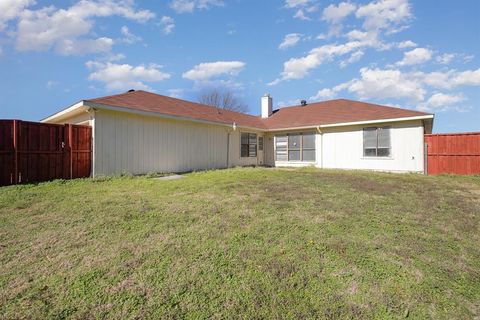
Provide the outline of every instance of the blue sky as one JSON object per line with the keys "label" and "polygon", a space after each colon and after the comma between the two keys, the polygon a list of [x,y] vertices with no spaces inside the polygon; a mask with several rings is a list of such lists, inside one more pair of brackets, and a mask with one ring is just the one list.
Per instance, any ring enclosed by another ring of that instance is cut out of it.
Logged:
{"label": "blue sky", "polygon": [[123,1],[101,0],[68,1],[0,0],[0,118],[38,120],[80,100],[123,92],[131,88],[148,90],[193,101],[203,92],[211,88],[224,88],[234,91],[248,106],[252,114],[260,113],[260,97],[267,92],[273,96],[275,107],[297,104],[302,98],[310,102],[338,98],[346,98],[434,112],[436,116],[434,132],[480,131],[480,1],[397,0],[349,1],[305,0],[262,1],[246,0],[213,0]]}

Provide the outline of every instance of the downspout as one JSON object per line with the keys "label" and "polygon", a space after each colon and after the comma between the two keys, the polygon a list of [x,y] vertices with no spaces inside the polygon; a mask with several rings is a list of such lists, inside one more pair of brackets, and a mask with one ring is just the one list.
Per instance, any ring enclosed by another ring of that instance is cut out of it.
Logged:
{"label": "downspout", "polygon": [[320,168],[324,169],[323,168],[323,134],[321,130],[320,131],[320,126],[317,126],[316,128],[318,133],[320,134],[320,154]]}
{"label": "downspout", "polygon": [[90,116],[92,131],[92,154],[91,173],[91,177],[95,178],[95,162],[95,139],[96,135],[95,130],[95,114],[97,110],[95,108],[89,107],[86,111]]}
{"label": "downspout", "polygon": [[236,125],[235,121],[232,125],[232,129],[227,129],[227,158],[226,160],[227,164],[227,168],[231,167],[230,166],[229,152],[230,146],[230,138],[231,132],[236,130]]}
{"label": "downspout", "polygon": [[227,129],[227,151],[226,164],[226,168],[229,168],[229,146],[230,142],[229,144],[230,138],[230,131],[231,130]]}

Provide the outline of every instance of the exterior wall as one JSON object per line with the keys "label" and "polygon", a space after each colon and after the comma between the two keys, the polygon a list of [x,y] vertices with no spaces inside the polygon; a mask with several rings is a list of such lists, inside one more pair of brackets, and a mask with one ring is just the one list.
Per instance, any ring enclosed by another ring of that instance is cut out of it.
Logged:
{"label": "exterior wall", "polygon": [[228,158],[228,166],[257,165],[257,158],[240,158],[240,129],[234,131],[231,127],[173,120],[156,117],[136,115],[122,112],[100,110],[95,113],[94,128],[94,176],[125,173],[140,174],[152,172],[180,172],[227,167],[227,148],[229,149]]}
{"label": "exterior wall", "polygon": [[[269,142],[268,151],[269,156],[266,161],[267,165],[279,167],[298,167],[315,165],[320,168],[357,169],[402,172],[423,172],[424,166],[424,129],[421,121],[409,121],[411,122],[382,123],[371,125],[325,128],[321,129],[321,133],[316,133],[316,159],[315,163],[309,162],[280,162],[275,160],[275,135],[297,132],[307,132],[311,130],[268,133],[267,137]],[[391,156],[386,158],[363,157],[363,128],[372,126],[389,126],[391,129]]]}
{"label": "exterior wall", "polygon": [[[263,160],[258,157],[241,157],[241,132],[250,133],[257,133],[257,140],[258,142],[258,137],[264,135],[260,132],[254,130],[238,129],[231,132],[230,137],[229,162],[229,166],[247,166],[260,165]],[[257,155],[260,155],[258,151],[257,149]]]}
{"label": "exterior wall", "polygon": [[[424,129],[421,121],[415,121],[341,127],[322,128],[320,133],[316,132],[316,162],[275,162],[275,135],[293,132],[311,132],[317,129],[300,130],[284,132],[265,132],[225,126],[166,119],[159,117],[137,115],[123,112],[100,110],[93,117],[86,112],[67,119],[63,123],[85,124],[86,120],[93,128],[94,145],[93,160],[93,176],[126,173],[139,174],[151,172],[181,172],[196,170],[254,165],[281,166],[315,166],[321,168],[358,169],[404,172],[424,172]],[[371,126],[391,126],[391,158],[371,158],[363,157],[363,128]],[[241,132],[251,132],[264,137],[264,152],[258,151],[258,157],[240,157],[240,142]]]}
{"label": "exterior wall", "polygon": [[[329,128],[322,130],[321,153],[323,154],[321,167],[326,168],[351,169],[359,169],[402,172],[423,172],[424,168],[424,129],[421,121],[413,121],[409,122],[388,123],[371,125]],[[363,128],[372,126],[390,126],[391,130],[391,156],[386,158],[363,157]]]}

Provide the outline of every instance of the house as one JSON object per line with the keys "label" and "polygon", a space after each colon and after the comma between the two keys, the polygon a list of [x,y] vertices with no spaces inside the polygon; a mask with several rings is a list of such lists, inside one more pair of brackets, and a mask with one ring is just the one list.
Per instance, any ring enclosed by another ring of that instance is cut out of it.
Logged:
{"label": "house", "polygon": [[126,93],[81,101],[43,120],[47,123],[67,123],[91,125],[93,133],[93,176],[127,173],[138,174],[153,172],[172,172],[254,165],[279,166],[315,166],[321,168],[357,169],[403,172],[424,172],[424,133],[431,133],[434,115],[426,113],[342,99],[307,104],[304,100],[301,105],[272,110],[272,98],[268,95],[261,97],[261,115],[257,116],[229,111],[143,91],[130,90]]}

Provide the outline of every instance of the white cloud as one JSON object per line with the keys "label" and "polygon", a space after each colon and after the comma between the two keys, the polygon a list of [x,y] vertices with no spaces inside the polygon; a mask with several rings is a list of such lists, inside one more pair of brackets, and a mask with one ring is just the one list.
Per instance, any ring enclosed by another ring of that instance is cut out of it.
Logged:
{"label": "white cloud", "polygon": [[309,101],[310,100],[312,101],[323,100],[328,100],[333,99],[336,95],[336,93],[334,89],[325,88],[320,90],[319,90],[315,96],[310,97]]}
{"label": "white cloud", "polygon": [[202,9],[207,9],[213,6],[224,6],[224,0],[174,0],[169,3],[171,8],[178,13],[193,13],[197,9],[204,10]]}
{"label": "white cloud", "polygon": [[303,10],[304,9],[301,9],[297,10],[293,17],[297,19],[308,21],[306,20],[312,20],[307,16],[306,16]]}
{"label": "white cloud", "polygon": [[287,49],[287,48],[295,46],[302,38],[303,35],[299,33],[290,33],[285,36],[283,41],[282,42],[279,46],[279,49]]}
{"label": "white cloud", "polygon": [[450,54],[446,53],[439,56],[437,56],[436,61],[441,64],[449,64],[456,56],[456,54]]}
{"label": "white cloud", "polygon": [[363,51],[357,51],[353,53],[352,53],[350,57],[348,59],[341,61],[340,66],[341,68],[345,68],[348,65],[357,62],[363,57],[364,53]]}
{"label": "white cloud", "polygon": [[397,26],[408,21],[412,17],[410,5],[408,0],[378,0],[359,7],[356,13],[357,18],[363,18],[364,20],[363,27],[367,30],[377,30],[386,29],[392,32],[397,31],[391,27]]}
{"label": "white cloud", "polygon": [[421,104],[417,107],[421,110],[426,111],[446,111],[453,108],[458,109],[457,104],[466,100],[463,94],[453,94],[435,93],[424,103]]}
{"label": "white cloud", "polygon": [[453,86],[480,86],[480,68],[476,70],[469,70],[457,73],[455,75],[452,80]]}
{"label": "white cloud", "polygon": [[142,39],[141,37],[137,36],[130,32],[129,28],[126,26],[122,26],[121,29],[121,33],[124,37],[121,41],[128,44],[132,44],[136,42],[141,41]]}
{"label": "white cloud", "polygon": [[[429,73],[419,72],[403,72],[398,69],[361,68],[359,77],[340,84],[332,88],[324,88],[318,91],[316,95],[310,98],[312,100],[330,98],[335,97],[338,93],[344,90],[354,94],[361,99],[379,99],[384,100],[399,99],[403,99],[416,105],[418,109],[425,110],[433,110],[444,111],[452,108],[456,104],[466,99],[461,93],[441,93],[435,92],[427,99],[428,94],[437,89],[452,90],[459,87],[466,86],[480,86],[480,68],[476,70],[468,70],[464,71],[450,70],[444,72],[438,71]],[[460,110],[456,105],[455,110]]]}
{"label": "white cloud", "polygon": [[52,49],[61,54],[82,54],[94,52],[102,52],[110,50],[113,41],[106,37],[101,37],[96,39],[92,39],[88,37],[92,30],[94,25],[94,18],[98,17],[121,16],[125,18],[139,22],[144,22],[154,17],[154,13],[147,10],[136,10],[133,6],[133,1],[129,0],[120,1],[104,0],[95,1],[83,0],[66,9],[58,9],[53,6],[43,8],[36,10],[24,10],[19,16],[19,20],[16,35],[16,48],[21,51],[44,51]]}
{"label": "white cloud", "polygon": [[170,97],[181,99],[183,96],[185,90],[183,89],[178,88],[176,89],[169,89],[168,92]]}
{"label": "white cloud", "polygon": [[330,5],[323,10],[322,19],[322,20],[327,21],[327,22],[332,24],[336,24],[340,22],[346,17],[355,11],[356,7],[354,4],[347,2],[340,2],[337,7],[333,4]]}
{"label": "white cloud", "polygon": [[407,41],[403,41],[397,44],[397,47],[401,49],[406,48],[416,47],[417,45],[416,43],[410,40],[405,40]]}
{"label": "white cloud", "polygon": [[418,102],[423,100],[426,92],[419,81],[404,74],[399,70],[389,70],[362,68],[360,71],[361,78],[352,80],[348,86],[348,90],[363,99],[367,99],[378,98],[382,99],[395,98],[405,98],[413,101]]}
{"label": "white cloud", "polygon": [[309,4],[313,2],[312,0],[286,0],[285,3],[285,7],[288,8],[295,8],[308,5]]}
{"label": "white cloud", "polygon": [[396,63],[397,65],[402,66],[408,66],[412,65],[419,64],[429,61],[432,57],[432,51],[428,49],[424,48],[416,48],[412,50],[404,53],[404,58],[400,61]]}
{"label": "white cloud", "polygon": [[161,20],[160,21],[160,25],[162,28],[162,32],[167,35],[172,33],[175,26],[174,19],[168,16],[162,16]]}
{"label": "white cloud", "polygon": [[35,3],[35,0],[0,0],[0,31],[5,29],[7,22],[11,20],[16,19],[25,8]]}
{"label": "white cloud", "polygon": [[304,20],[310,20],[312,19],[305,14],[308,13],[312,13],[318,10],[318,5],[317,0],[286,0],[285,3],[284,7],[288,9],[293,9],[297,10],[293,17],[297,19]]}
{"label": "white cloud", "polygon": [[111,48],[114,42],[112,39],[106,37],[102,37],[97,39],[64,39],[58,42],[55,49],[58,54],[65,55],[83,55],[91,53],[106,53],[111,51]]}
{"label": "white cloud", "polygon": [[197,65],[192,69],[182,74],[183,78],[195,81],[206,81],[212,78],[224,75],[236,75],[245,68],[245,63],[240,61],[216,61],[218,62],[202,63]]}
{"label": "white cloud", "polygon": [[275,85],[282,81],[292,79],[301,79],[308,75],[309,71],[320,66],[322,64],[327,61],[331,61],[335,57],[347,54],[363,46],[364,44],[358,41],[353,41],[340,45],[330,44],[315,48],[310,51],[308,55],[300,58],[292,58],[284,63],[284,69],[279,78],[268,84],[271,85]]}
{"label": "white cloud", "polygon": [[347,82],[338,85],[330,89],[331,88],[325,88],[318,91],[317,94],[309,98],[309,100],[314,101],[321,100],[335,99],[337,95],[337,93],[349,87],[347,86],[351,83]]}
{"label": "white cloud", "polygon": [[[305,56],[297,58],[292,58],[284,63],[280,77],[269,83],[269,85],[275,85],[282,81],[292,79],[301,79],[308,75],[311,70],[317,68],[327,61],[332,61],[334,58],[360,50],[369,47],[382,51],[390,49],[398,45],[395,43],[385,43],[380,39],[380,35],[384,32],[392,32],[398,29],[411,18],[410,6],[407,0],[378,0],[362,6],[358,7],[355,12],[356,17],[363,20],[363,29],[354,29],[344,35],[349,41],[342,44],[327,44],[313,49]],[[322,18],[333,23],[328,35],[322,34],[316,38],[325,39],[333,34],[338,34],[341,30],[342,26],[338,23],[343,18],[355,10],[355,5],[347,2],[343,2],[337,6],[332,5],[326,8]],[[310,3],[310,1],[287,1],[285,7],[303,7]],[[354,62],[362,56],[358,53],[351,57],[351,62]],[[340,67],[345,66],[349,63],[349,59],[340,63]],[[402,44],[404,46],[410,46],[414,43],[410,41]]]}
{"label": "white cloud", "polygon": [[127,64],[117,64],[109,62],[87,61],[86,66],[93,71],[88,76],[88,80],[101,82],[105,85],[106,89],[111,91],[116,90],[138,89],[151,90],[151,88],[144,82],[159,82],[170,78],[170,74],[161,71],[161,66],[155,64],[134,66]]}
{"label": "white cloud", "polygon": [[343,26],[341,23],[343,19],[355,11],[357,5],[347,2],[340,2],[336,7],[333,3],[324,9],[321,19],[329,23],[330,25],[328,34],[323,36],[326,38],[333,36],[340,36],[342,32]]}

